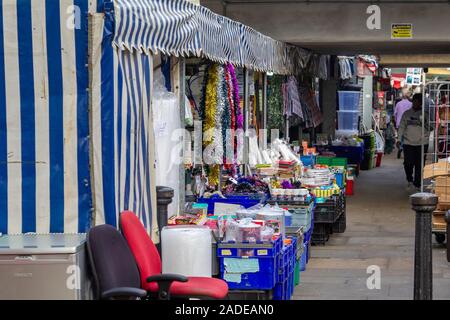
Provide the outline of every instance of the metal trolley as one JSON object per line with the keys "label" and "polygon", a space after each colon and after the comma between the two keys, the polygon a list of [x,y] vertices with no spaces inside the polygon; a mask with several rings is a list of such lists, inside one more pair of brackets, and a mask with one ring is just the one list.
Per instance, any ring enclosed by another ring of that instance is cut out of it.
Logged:
{"label": "metal trolley", "polygon": [[[422,177],[422,191],[427,190],[433,190],[439,197],[439,204],[437,209],[433,215],[433,227],[432,231],[438,243],[444,243],[446,236],[445,214],[450,208],[450,175],[446,174],[450,172],[450,163],[444,159],[450,159],[450,106],[449,102],[450,94],[450,81],[432,81],[425,84],[425,91],[423,95],[423,107],[422,118],[426,121],[422,121],[422,131],[424,135],[426,129],[431,130],[429,143],[427,151],[422,145],[422,154],[424,154],[422,168],[426,164],[435,164],[426,168],[428,172],[427,176],[433,176],[432,179],[424,179],[425,171]],[[425,119],[425,110],[429,111],[429,116]]]}

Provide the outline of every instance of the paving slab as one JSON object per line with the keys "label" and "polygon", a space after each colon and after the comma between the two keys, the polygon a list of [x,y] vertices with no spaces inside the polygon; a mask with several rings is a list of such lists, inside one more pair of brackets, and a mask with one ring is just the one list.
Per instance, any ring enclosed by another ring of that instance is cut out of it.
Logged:
{"label": "paving slab", "polygon": [[[415,215],[411,208],[409,194],[406,190],[402,160],[398,160],[393,156],[386,156],[381,167],[374,170],[363,171],[355,181],[355,195],[347,198],[347,228],[345,233],[332,235],[325,246],[312,246],[311,257],[306,270],[301,276],[300,285],[295,288],[294,299],[303,300],[333,300],[337,299],[352,300],[409,300],[413,298],[414,278],[414,253]],[[446,249],[433,240],[433,299],[450,299],[450,265],[446,260]],[[373,290],[367,289],[367,278],[371,275],[366,272],[369,265],[379,265],[381,273],[381,288]]]}

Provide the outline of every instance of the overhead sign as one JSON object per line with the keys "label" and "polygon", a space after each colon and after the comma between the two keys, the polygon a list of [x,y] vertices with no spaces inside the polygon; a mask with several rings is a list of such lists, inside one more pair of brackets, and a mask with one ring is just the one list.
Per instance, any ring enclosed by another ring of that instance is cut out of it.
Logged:
{"label": "overhead sign", "polygon": [[413,25],[410,23],[395,23],[391,25],[391,39],[412,39],[413,37]]}

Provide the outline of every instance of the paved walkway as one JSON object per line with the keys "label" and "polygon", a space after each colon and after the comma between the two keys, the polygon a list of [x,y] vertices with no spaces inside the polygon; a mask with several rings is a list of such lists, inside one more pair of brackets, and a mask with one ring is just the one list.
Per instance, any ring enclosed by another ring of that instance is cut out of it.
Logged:
{"label": "paved walkway", "polygon": [[[312,258],[307,266],[307,270],[301,274],[300,284],[294,292],[294,299],[412,299],[413,295],[414,220],[414,214],[410,207],[401,160],[389,156],[383,159],[382,167],[367,171],[362,171],[355,183],[355,195],[347,198],[347,231],[342,234],[333,234],[326,246],[312,246]],[[446,260],[445,248],[435,243],[433,238],[434,299],[450,299],[450,264]],[[381,289],[368,290],[366,282],[368,277],[367,267],[375,264],[381,268]]]}

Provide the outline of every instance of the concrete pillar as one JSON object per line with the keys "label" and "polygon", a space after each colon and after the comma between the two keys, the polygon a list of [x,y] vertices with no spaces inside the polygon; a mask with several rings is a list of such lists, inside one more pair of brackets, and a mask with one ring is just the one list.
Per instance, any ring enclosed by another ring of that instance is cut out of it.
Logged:
{"label": "concrete pillar", "polygon": [[331,136],[333,139],[335,135],[336,122],[337,100],[337,80],[325,80],[320,83],[321,106],[323,111],[322,133],[327,135],[327,137]]}

